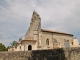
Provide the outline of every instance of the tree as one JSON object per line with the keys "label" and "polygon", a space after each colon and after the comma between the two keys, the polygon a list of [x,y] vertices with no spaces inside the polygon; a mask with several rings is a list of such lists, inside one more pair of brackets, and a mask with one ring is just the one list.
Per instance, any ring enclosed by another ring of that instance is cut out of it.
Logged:
{"label": "tree", "polygon": [[17,41],[14,41],[10,43],[12,47],[13,46],[16,46],[17,45]]}
{"label": "tree", "polygon": [[6,46],[1,43],[0,44],[0,51],[7,51],[6,47],[4,47]]}

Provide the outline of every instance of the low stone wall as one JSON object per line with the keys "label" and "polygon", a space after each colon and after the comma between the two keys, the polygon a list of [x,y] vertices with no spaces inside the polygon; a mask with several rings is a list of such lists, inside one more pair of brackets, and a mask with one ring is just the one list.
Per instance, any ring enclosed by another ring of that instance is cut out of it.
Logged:
{"label": "low stone wall", "polygon": [[56,49],[52,50],[54,49],[48,50],[41,50],[29,51],[25,51],[11,52],[0,52],[0,60],[80,60],[80,48],[65,48],[63,49]]}
{"label": "low stone wall", "polygon": [[80,60],[80,47],[76,47],[72,48],[67,48],[63,49],[65,55],[65,59],[68,60]]}
{"label": "low stone wall", "polygon": [[28,60],[28,58],[31,54],[32,53],[27,51],[25,52],[20,51],[18,52],[0,52],[0,60]]}

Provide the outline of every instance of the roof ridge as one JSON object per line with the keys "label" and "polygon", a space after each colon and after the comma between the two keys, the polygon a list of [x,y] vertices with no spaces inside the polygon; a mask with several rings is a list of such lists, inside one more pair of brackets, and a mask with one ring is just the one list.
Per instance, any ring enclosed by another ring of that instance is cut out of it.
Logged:
{"label": "roof ridge", "polygon": [[73,37],[73,34],[70,34],[65,32],[55,31],[53,30],[41,29],[43,31],[52,32],[64,34],[72,35]]}

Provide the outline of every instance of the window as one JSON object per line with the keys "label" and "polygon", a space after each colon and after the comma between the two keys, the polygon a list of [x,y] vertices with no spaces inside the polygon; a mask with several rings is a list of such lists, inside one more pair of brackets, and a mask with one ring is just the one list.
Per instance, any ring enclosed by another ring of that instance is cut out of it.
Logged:
{"label": "window", "polygon": [[73,46],[73,41],[72,44]]}
{"label": "window", "polygon": [[17,49],[17,46],[14,48]]}
{"label": "window", "polygon": [[46,40],[46,45],[49,45],[49,39]]}
{"label": "window", "polygon": [[69,42],[69,40],[66,41]]}
{"label": "window", "polygon": [[21,47],[20,45],[20,49],[21,51]]}

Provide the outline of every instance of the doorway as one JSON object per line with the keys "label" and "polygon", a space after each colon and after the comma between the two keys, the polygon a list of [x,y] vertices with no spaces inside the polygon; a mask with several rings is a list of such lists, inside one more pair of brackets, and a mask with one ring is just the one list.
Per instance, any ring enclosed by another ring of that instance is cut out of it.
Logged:
{"label": "doorway", "polygon": [[28,50],[32,50],[32,46],[30,45],[28,45]]}

